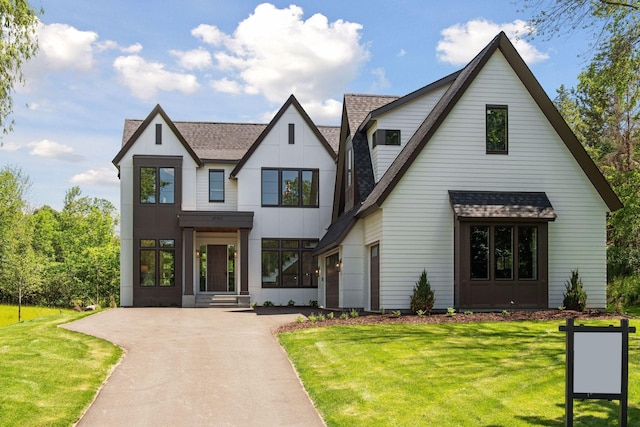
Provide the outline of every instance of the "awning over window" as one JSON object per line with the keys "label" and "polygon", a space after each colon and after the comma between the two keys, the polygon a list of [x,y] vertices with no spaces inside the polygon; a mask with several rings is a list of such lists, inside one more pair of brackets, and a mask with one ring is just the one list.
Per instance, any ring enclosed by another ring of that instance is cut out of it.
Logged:
{"label": "awning over window", "polygon": [[557,217],[549,200],[544,192],[493,192],[457,191],[449,190],[450,202],[455,213],[457,219],[476,218],[511,218],[534,219],[553,221]]}

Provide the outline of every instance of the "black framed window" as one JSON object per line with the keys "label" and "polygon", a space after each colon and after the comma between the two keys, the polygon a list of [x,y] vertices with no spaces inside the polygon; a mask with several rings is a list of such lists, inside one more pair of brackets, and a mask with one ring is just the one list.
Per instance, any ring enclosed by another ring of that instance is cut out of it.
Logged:
{"label": "black framed window", "polygon": [[224,170],[209,170],[209,202],[224,202],[225,193],[224,190]]}
{"label": "black framed window", "polygon": [[145,204],[171,204],[175,203],[175,168],[171,167],[140,167],[140,203]]}
{"label": "black framed window", "polygon": [[318,239],[262,239],[262,288],[287,287],[317,287],[317,258],[312,255],[313,250],[318,243]]}
{"label": "black framed window", "polygon": [[351,186],[353,182],[353,167],[354,163],[353,158],[353,151],[352,147],[348,147],[346,153],[346,186],[347,188],[351,187]]}
{"label": "black framed window", "polygon": [[401,145],[401,137],[400,139],[401,131],[397,130],[377,129],[373,134],[372,139],[372,143],[373,147],[380,145],[386,145],[397,146]]}
{"label": "black framed window", "polygon": [[175,240],[171,239],[140,239],[139,244],[140,258],[139,262],[140,274],[140,280],[139,285],[143,287],[156,287],[154,286],[166,287],[175,286]]}
{"label": "black framed window", "polygon": [[508,154],[508,107],[505,105],[486,105],[486,152],[489,154]]}
{"label": "black framed window", "polygon": [[261,178],[262,182],[262,206],[299,207],[319,207],[319,170],[315,169],[263,169]]}

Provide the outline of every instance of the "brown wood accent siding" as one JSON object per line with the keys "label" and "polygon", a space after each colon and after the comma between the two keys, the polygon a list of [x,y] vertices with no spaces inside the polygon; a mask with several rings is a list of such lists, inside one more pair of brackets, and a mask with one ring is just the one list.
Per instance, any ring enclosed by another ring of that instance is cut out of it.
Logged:
{"label": "brown wood accent siding", "polygon": [[[505,220],[483,221],[461,222],[456,228],[457,234],[455,242],[456,264],[454,295],[456,299],[455,304],[458,308],[487,309],[509,309],[513,308],[528,309],[548,309],[548,222],[518,222]],[[503,225],[514,226],[525,225],[536,226],[538,230],[538,252],[537,279],[519,279],[517,275],[518,257],[517,248],[514,243],[513,259],[514,280],[493,278],[494,255],[491,249],[489,253],[489,267],[490,271],[489,280],[471,279],[470,228],[475,225]]]}
{"label": "brown wood accent siding", "polygon": [[380,280],[379,245],[376,244],[370,248],[370,281],[371,303],[371,310],[376,311],[380,310]]}
{"label": "brown wood accent siding", "polygon": [[[185,278],[183,295],[194,295],[194,269],[190,267],[194,265],[194,242],[195,232],[193,228],[185,228],[183,231],[184,257]],[[177,258],[176,262],[179,262],[179,254],[176,254]]]}
{"label": "brown wood accent siding", "polygon": [[227,292],[227,245],[207,245],[207,291],[212,292]]}
{"label": "brown wood accent siding", "polygon": [[336,265],[339,261],[339,254],[335,254],[326,258],[326,304],[327,308],[339,308],[339,271],[337,271]]}
{"label": "brown wood accent siding", "polygon": [[[182,166],[183,158],[179,156],[141,156],[135,155],[133,159],[134,169],[133,178],[133,236],[134,240],[133,285],[133,306],[182,306],[183,277],[182,258],[183,251],[182,233],[178,225],[178,214],[181,208],[182,192]],[[140,287],[140,252],[139,247],[141,239],[171,239],[175,241],[175,285],[166,287],[156,286]],[[140,203],[140,167],[174,167],[174,204],[146,204]]]}
{"label": "brown wood accent siding", "polygon": [[242,228],[240,231],[240,246],[239,250],[240,264],[240,288],[240,295],[249,295],[248,284],[248,272],[249,254],[248,256],[249,248],[249,235],[250,229]]}

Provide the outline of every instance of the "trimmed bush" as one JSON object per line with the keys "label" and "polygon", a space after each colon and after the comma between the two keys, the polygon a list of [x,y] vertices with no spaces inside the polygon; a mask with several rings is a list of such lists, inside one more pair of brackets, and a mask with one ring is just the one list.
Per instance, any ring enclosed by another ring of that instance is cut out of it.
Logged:
{"label": "trimmed bush", "polygon": [[426,270],[423,271],[414,289],[414,291],[410,301],[410,308],[412,312],[417,313],[420,311],[427,314],[430,314],[435,302],[435,298],[434,293],[431,289],[427,276]]}
{"label": "trimmed bush", "polygon": [[566,291],[564,295],[563,304],[564,307],[569,310],[583,311],[585,309],[587,300],[587,295],[583,288],[582,282],[577,269],[572,271],[571,275],[571,279],[565,282]]}

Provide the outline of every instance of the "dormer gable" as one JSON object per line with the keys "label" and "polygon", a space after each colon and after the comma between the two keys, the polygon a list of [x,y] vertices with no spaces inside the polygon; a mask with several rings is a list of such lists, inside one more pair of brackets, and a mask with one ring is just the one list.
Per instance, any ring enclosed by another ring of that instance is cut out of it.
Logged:
{"label": "dormer gable", "polygon": [[[164,132],[162,124],[164,123],[173,134],[196,164],[201,167],[203,163],[186,141],[186,140],[166,113],[159,104],[158,104],[135,130],[127,140],[123,141],[123,145],[121,149],[111,162],[117,167],[123,158],[145,131],[149,130],[154,133],[154,140],[156,145],[161,145],[167,141],[163,138]],[[125,133],[128,128],[125,125]],[[159,117],[161,120],[155,120]]]}

